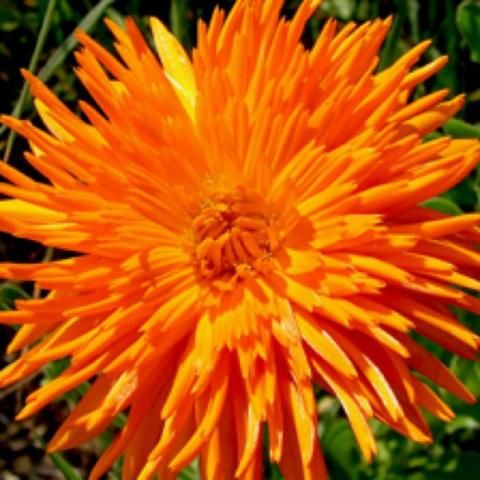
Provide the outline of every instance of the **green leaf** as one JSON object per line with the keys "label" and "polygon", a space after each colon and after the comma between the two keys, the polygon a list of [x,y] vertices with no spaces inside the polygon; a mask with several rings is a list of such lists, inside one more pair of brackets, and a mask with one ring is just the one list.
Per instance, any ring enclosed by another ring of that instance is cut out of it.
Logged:
{"label": "green leaf", "polygon": [[480,422],[474,418],[465,415],[461,415],[456,417],[452,422],[445,426],[445,430],[448,434],[452,434],[459,430],[476,430],[480,429]]}
{"label": "green leaf", "polygon": [[463,452],[455,456],[455,466],[451,471],[435,474],[435,480],[471,480],[478,477],[478,473],[480,472],[480,453],[472,452]]}
{"label": "green leaf", "polygon": [[422,139],[426,142],[438,139],[443,137],[443,136],[440,132],[436,131],[433,132],[428,134]]}
{"label": "green leaf", "polygon": [[14,283],[8,282],[4,282],[0,287],[0,304],[7,306],[7,309],[14,305],[15,300],[20,299],[26,299],[30,298],[28,294],[18,285]]}
{"label": "green leaf", "polygon": [[480,63],[480,4],[469,1],[465,1],[457,8],[457,24],[460,31],[471,51],[471,60]]}
{"label": "green leaf", "polygon": [[9,32],[15,30],[18,26],[20,22],[21,18],[19,10],[15,9],[14,6],[9,3],[4,4],[0,5],[0,31]]}
{"label": "green leaf", "polygon": [[446,198],[442,197],[435,197],[427,201],[422,204],[424,206],[441,212],[447,214],[454,215],[458,215],[463,213],[461,209],[452,201]]}
{"label": "green leaf", "polygon": [[468,94],[467,98],[467,102],[475,102],[480,101],[480,89],[478,89]]}
{"label": "green leaf", "polygon": [[120,428],[124,428],[125,424],[126,425],[128,418],[126,414],[122,412],[114,419],[113,424],[114,426],[120,429]]}
{"label": "green leaf", "polygon": [[452,360],[450,364],[450,368],[457,377],[462,380],[466,387],[477,397],[480,395],[480,363],[455,356]]}
{"label": "green leaf", "polygon": [[358,452],[358,448],[350,426],[347,420],[343,419],[339,419],[333,424],[331,428],[327,429],[321,440],[327,459],[331,465],[330,472],[332,479],[338,480],[351,479],[355,474]]}
{"label": "green leaf", "polygon": [[330,16],[339,17],[344,20],[351,19],[355,9],[355,0],[328,0],[322,3],[321,8],[324,12]]}
{"label": "green leaf", "polygon": [[442,198],[448,199],[460,207],[463,211],[474,211],[478,200],[475,183],[473,176],[467,177],[460,183],[447,192],[442,194]]}
{"label": "green leaf", "polygon": [[177,480],[200,480],[200,477],[198,461],[196,458],[195,460],[178,475]]}
{"label": "green leaf", "polygon": [[[449,434],[451,427],[453,432],[461,428],[465,431],[478,434],[480,427],[480,405],[478,402],[474,404],[467,404],[457,399],[450,400],[451,397],[447,397],[449,400],[448,403],[454,407],[455,413],[458,415],[450,424],[446,426],[446,430]],[[454,423],[458,420],[459,424]]]}
{"label": "green leaf", "polygon": [[455,138],[480,138],[480,128],[470,124],[462,120],[458,119],[450,119],[443,127],[444,132],[449,135]]}
{"label": "green leaf", "polygon": [[61,359],[55,360],[49,363],[43,368],[44,376],[43,380],[46,384],[60,376],[70,365],[70,358],[63,358]]}
{"label": "green leaf", "polygon": [[188,1],[184,0],[171,0],[170,15],[170,23],[171,29],[176,38],[181,42],[184,46],[190,43],[188,32],[188,22],[186,21],[188,9]]}

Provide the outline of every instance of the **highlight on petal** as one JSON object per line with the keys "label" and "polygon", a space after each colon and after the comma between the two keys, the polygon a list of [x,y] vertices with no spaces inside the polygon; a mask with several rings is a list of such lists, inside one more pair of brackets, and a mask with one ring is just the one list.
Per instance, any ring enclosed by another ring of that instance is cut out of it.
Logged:
{"label": "highlight on petal", "polygon": [[446,89],[411,101],[411,91],[445,65],[445,56],[414,69],[431,42],[420,43],[384,71],[377,71],[379,51],[393,20],[387,19],[340,27],[328,19],[311,49],[301,43],[302,33],[319,0],[303,0],[291,20],[280,18],[283,0],[238,0],[228,15],[216,8],[208,26],[200,21],[192,59],[158,19],[150,19],[157,54],[152,51],[131,18],[123,28],[108,19],[116,53],[109,52],[84,32],[78,32],[77,75],[94,101],[80,101],[83,118],[72,113],[40,80],[25,72],[46,131],[25,120],[4,116],[1,121],[27,139],[32,149],[24,157],[47,181],[38,181],[0,162],[0,230],[64,251],[62,258],[43,263],[0,263],[1,278],[29,282],[48,292],[44,297],[17,301],[15,311],[0,311],[0,324],[22,324],[7,350],[23,353],[0,373],[0,388],[19,381],[56,359],[70,358],[69,367],[57,378],[30,394],[16,419],[24,419],[87,380],[92,385],[49,443],[49,451],[68,449],[97,436],[123,411],[127,419],[88,477],[99,480],[122,455],[124,480],[172,479],[196,457],[204,479],[261,479],[265,451],[288,480],[328,479],[317,433],[317,388],[338,398],[366,460],[370,462],[378,450],[368,420],[375,418],[418,443],[433,441],[423,410],[449,422],[455,414],[431,385],[436,385],[469,403],[475,397],[437,358],[414,339],[421,336],[460,356],[475,359],[480,339],[452,314],[452,306],[479,314],[480,214],[446,215],[427,208],[422,203],[460,182],[480,162],[480,144],[477,140],[442,138],[424,142],[423,136],[437,129],[463,106],[462,95],[449,100]]}
{"label": "highlight on petal", "polygon": [[195,121],[195,109],[197,90],[192,66],[190,60],[182,46],[178,41],[157,18],[151,17],[150,22],[156,47],[166,74],[171,82],[189,116]]}

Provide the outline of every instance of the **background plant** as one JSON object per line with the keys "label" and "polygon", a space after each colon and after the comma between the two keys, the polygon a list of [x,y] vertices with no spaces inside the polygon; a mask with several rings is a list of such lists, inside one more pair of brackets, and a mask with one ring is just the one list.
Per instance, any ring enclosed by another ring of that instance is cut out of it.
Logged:
{"label": "background plant", "polygon": [[[87,30],[104,45],[112,44],[101,19],[106,15],[121,24],[127,15],[133,16],[148,36],[147,20],[151,14],[160,17],[190,50],[195,43],[196,18],[208,19],[216,3],[228,9],[234,0],[100,0],[0,0],[0,110],[37,121],[30,97],[19,72],[20,67],[27,67],[49,84],[60,97],[74,109],[76,100],[87,95],[72,73],[75,62],[71,52],[77,45],[72,33],[77,27]],[[421,95],[447,86],[452,94],[466,92],[468,104],[458,118],[449,121],[438,135],[445,134],[457,137],[480,137],[480,2],[472,0],[325,0],[318,12],[312,19],[304,36],[305,44],[310,45],[327,17],[335,16],[341,24],[352,20],[359,22],[380,16],[394,15],[394,24],[382,51],[381,66],[386,67],[413,45],[425,39],[433,39],[433,44],[425,56],[425,62],[444,54],[449,55],[450,62],[436,77],[420,87],[414,95]],[[420,480],[425,479],[473,479],[480,469],[480,406],[462,404],[449,395],[448,402],[457,413],[457,418],[448,426],[430,417],[435,443],[429,446],[416,445],[375,421],[373,427],[378,440],[379,456],[370,466],[363,462],[347,421],[342,414],[337,401],[318,391],[319,431],[332,479]],[[124,421],[121,416],[99,439],[71,452],[46,456],[44,451],[45,444],[61,421],[90,386],[85,384],[66,395],[34,418],[20,424],[11,421],[26,395],[41,383],[50,381],[69,365],[67,359],[50,364],[40,374],[0,393],[0,479],[84,478],[99,452],[107,446]],[[459,185],[449,192],[427,202],[432,207],[451,214],[480,210],[480,170],[476,170]],[[29,261],[62,256],[61,252],[45,251],[38,245],[1,234],[0,241],[1,261]],[[476,395],[480,397],[480,365],[459,359],[429,344],[430,348],[443,360]],[[0,157],[28,171],[21,153],[28,145],[0,126]],[[0,309],[12,308],[16,298],[42,294],[29,284],[0,283]],[[462,321],[479,331],[478,320],[473,315],[457,312]],[[197,464],[193,464],[178,477],[185,480],[198,478]],[[14,333],[10,327],[0,326],[2,350]],[[266,479],[282,479],[275,466],[265,465]],[[300,0],[286,0],[284,10],[287,17],[297,6]],[[110,479],[121,479],[121,461],[109,473]]]}

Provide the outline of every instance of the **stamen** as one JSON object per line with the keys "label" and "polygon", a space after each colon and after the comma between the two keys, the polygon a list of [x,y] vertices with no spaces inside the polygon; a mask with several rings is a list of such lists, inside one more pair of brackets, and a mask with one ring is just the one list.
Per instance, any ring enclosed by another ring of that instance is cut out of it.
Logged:
{"label": "stamen", "polygon": [[245,278],[267,270],[273,253],[279,246],[279,240],[280,236],[273,215],[268,212],[268,207],[258,194],[241,186],[237,186],[228,192],[222,191],[211,192],[209,196],[205,199],[201,208],[192,222],[192,229],[194,242],[193,257],[199,276],[214,281],[213,285],[226,285],[231,283],[229,279]]}

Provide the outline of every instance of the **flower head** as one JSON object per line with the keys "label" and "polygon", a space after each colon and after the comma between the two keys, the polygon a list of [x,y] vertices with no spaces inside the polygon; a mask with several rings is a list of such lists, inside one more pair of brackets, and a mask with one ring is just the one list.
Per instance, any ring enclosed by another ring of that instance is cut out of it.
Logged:
{"label": "flower head", "polygon": [[0,264],[2,277],[32,281],[50,292],[46,298],[18,301],[16,311],[0,313],[0,322],[23,324],[9,347],[10,352],[34,344],[24,355],[0,373],[0,386],[15,382],[55,359],[69,357],[72,365],[56,379],[30,395],[18,418],[23,419],[82,382],[92,380],[92,386],[50,442],[50,450],[68,449],[97,435],[122,411],[128,411],[128,422],[100,458],[89,478],[97,480],[122,453],[126,479],[171,478],[198,455],[205,479],[262,478],[262,428],[267,427],[270,459],[278,463],[287,480],[327,478],[318,440],[314,384],[339,398],[367,461],[377,452],[367,420],[374,416],[415,441],[430,442],[431,436],[420,407],[447,421],[454,413],[415,372],[469,402],[473,396],[441,363],[408,335],[414,331],[465,357],[474,357],[480,339],[458,322],[448,307],[454,305],[480,314],[480,300],[467,292],[479,289],[479,214],[448,216],[418,205],[458,183],[480,161],[478,141],[443,138],[423,143],[422,139],[462,108],[463,96],[447,100],[446,89],[411,101],[412,90],[444,65],[445,57],[411,70],[430,43],[417,45],[386,70],[377,73],[378,51],[391,23],[389,19],[338,28],[334,20],[328,20],[311,50],[299,42],[304,26],[320,1],[304,0],[291,20],[279,19],[282,0],[238,1],[228,16],[217,8],[208,27],[201,22],[192,61],[158,19],[150,20],[158,59],[130,19],[125,30],[108,20],[118,55],[114,56],[81,31],[77,74],[95,103],[79,102],[86,119],[76,116],[37,79],[25,71],[46,131],[8,116],[2,121],[28,139],[32,147],[25,157],[49,182],[41,183],[2,163],[0,192],[11,198],[0,202],[0,227],[9,233],[79,254],[67,259],[38,264]]}

